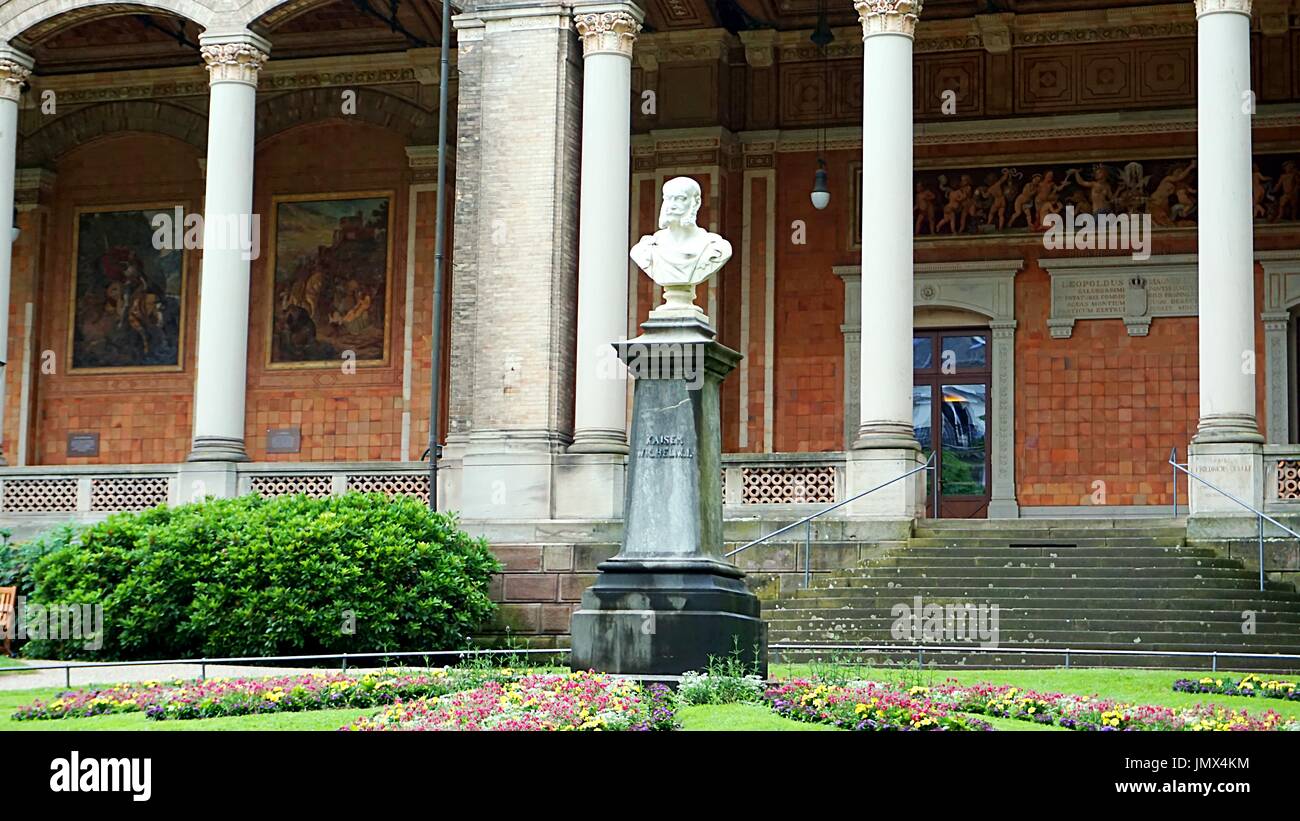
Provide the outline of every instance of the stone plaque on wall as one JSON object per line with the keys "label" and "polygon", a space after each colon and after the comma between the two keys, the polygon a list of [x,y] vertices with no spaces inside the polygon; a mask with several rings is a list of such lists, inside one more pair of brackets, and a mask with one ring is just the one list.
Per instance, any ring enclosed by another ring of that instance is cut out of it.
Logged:
{"label": "stone plaque on wall", "polygon": [[282,428],[268,429],[266,437],[266,452],[271,453],[299,453],[301,449],[301,429],[297,426]]}
{"label": "stone plaque on wall", "polygon": [[1048,322],[1053,338],[1070,338],[1075,321],[1095,319],[1123,319],[1131,336],[1146,336],[1153,317],[1196,316],[1198,311],[1196,263],[1135,263],[1127,258],[1118,258],[1112,262],[1100,262],[1095,259],[1043,260],[1041,264],[1051,275],[1051,310]]}
{"label": "stone plaque on wall", "polygon": [[100,446],[100,435],[96,432],[74,432],[67,435],[66,453],[67,457],[94,457],[99,456]]}

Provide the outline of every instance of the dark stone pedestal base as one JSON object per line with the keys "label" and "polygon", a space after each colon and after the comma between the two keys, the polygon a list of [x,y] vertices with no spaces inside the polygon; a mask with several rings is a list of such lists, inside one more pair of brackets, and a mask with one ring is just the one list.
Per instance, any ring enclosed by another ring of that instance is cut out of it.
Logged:
{"label": "dark stone pedestal base", "polygon": [[583,594],[582,607],[572,618],[572,668],[636,675],[678,675],[690,671],[704,672],[711,662],[737,658],[751,672],[767,676],[766,626],[760,618],[760,601],[746,586],[734,567],[721,562],[634,562],[615,559],[600,565],[602,573],[595,585]]}

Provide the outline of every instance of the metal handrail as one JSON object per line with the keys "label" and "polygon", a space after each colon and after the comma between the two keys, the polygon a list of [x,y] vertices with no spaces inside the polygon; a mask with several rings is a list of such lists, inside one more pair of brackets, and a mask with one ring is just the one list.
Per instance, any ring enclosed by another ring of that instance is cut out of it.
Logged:
{"label": "metal handrail", "polygon": [[933,471],[935,484],[934,505],[934,516],[938,519],[940,492],[940,483],[939,467],[935,462],[936,451],[932,451],[926,463],[881,484],[834,504],[752,541],[724,554],[724,558],[728,558],[802,525],[806,526],[804,557],[804,588],[810,584],[811,576],[811,559],[812,521],[820,516],[838,509],[885,487],[923,471]]}
{"label": "metal handrail", "polygon": [[[1173,475],[1174,483],[1174,515],[1177,516],[1178,473],[1181,472],[1210,488],[1253,513],[1257,516],[1258,530],[1259,574],[1259,591],[1265,591],[1264,524],[1266,520],[1300,541],[1300,534],[1236,496],[1226,491],[1189,470],[1190,456],[1188,464],[1177,463],[1177,450],[1176,446],[1171,449],[1169,463],[1174,469]],[[1189,483],[1188,490],[1190,511],[1190,496],[1191,488]]]}

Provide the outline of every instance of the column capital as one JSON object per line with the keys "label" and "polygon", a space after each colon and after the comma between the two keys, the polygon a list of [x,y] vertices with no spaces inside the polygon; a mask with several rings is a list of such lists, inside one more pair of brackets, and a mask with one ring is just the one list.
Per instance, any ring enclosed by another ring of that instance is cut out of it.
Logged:
{"label": "column capital", "polygon": [[914,37],[916,24],[923,5],[922,0],[855,0],[854,7],[858,12],[864,38],[880,34],[900,34],[910,38]]}
{"label": "column capital", "polygon": [[1250,16],[1252,9],[1252,0],[1195,0],[1196,15],[1198,19],[1205,15],[1217,13],[1235,13]]}
{"label": "column capital", "polygon": [[578,6],[574,13],[575,28],[582,41],[584,58],[594,54],[605,53],[621,54],[630,58],[633,52],[633,45],[642,27],[640,18],[631,11],[632,7],[586,7]]}
{"label": "column capital", "polygon": [[210,84],[233,82],[256,86],[260,69],[269,58],[270,44],[266,39],[247,31],[230,33],[200,36],[201,53],[209,74]]}
{"label": "column capital", "polygon": [[22,88],[32,73],[34,62],[30,56],[8,45],[0,46],[0,99],[17,102],[20,97]]}

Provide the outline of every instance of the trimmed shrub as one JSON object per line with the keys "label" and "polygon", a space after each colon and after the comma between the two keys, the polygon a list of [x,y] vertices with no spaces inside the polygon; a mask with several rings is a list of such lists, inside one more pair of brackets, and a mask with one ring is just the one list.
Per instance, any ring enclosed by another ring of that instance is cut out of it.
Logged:
{"label": "trimmed shrub", "polygon": [[415,498],[352,493],[323,499],[296,496],[214,499],[174,508],[160,507],[140,513],[116,515],[80,533],[80,544],[53,551],[35,564],[33,604],[97,604],[103,607],[102,647],[88,650],[82,641],[32,639],[23,650],[30,657],[112,660],[448,649],[460,648],[495,608],[488,595],[489,578],[500,567],[483,540],[470,539],[449,515],[431,512]]}
{"label": "trimmed shrub", "polygon": [[17,596],[26,597],[31,595],[34,585],[33,571],[36,563],[46,555],[76,543],[78,531],[72,526],[64,525],[34,537],[26,542],[0,545],[0,587],[13,586],[17,588]]}

